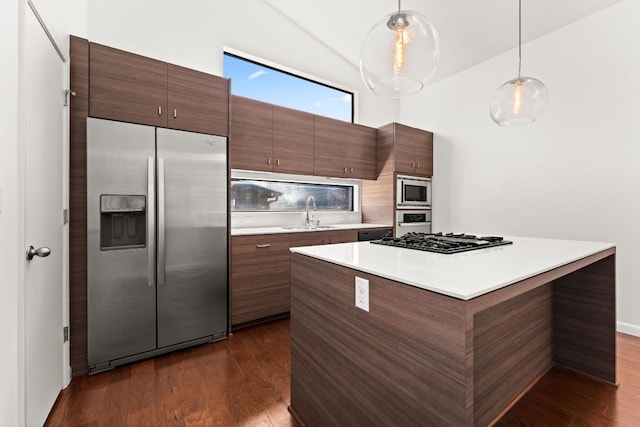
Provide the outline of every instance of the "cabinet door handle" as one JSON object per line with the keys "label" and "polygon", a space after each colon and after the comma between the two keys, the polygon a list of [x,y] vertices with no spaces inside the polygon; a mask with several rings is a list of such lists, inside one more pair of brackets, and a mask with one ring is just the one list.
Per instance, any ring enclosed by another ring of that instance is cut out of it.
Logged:
{"label": "cabinet door handle", "polygon": [[158,115],[161,116],[162,114],[162,107],[160,106],[158,106]]}
{"label": "cabinet door handle", "polygon": [[350,173],[354,173],[354,171],[352,167],[350,169]]}
{"label": "cabinet door handle", "polygon": [[412,168],[415,168],[416,167],[416,163],[414,162],[412,162],[411,166],[412,164]]}
{"label": "cabinet door handle", "polygon": [[177,109],[174,109],[173,112],[173,117],[176,118],[177,118]]}
{"label": "cabinet door handle", "polygon": [[271,158],[267,158],[267,165],[271,165]]}
{"label": "cabinet door handle", "polygon": [[268,248],[272,245],[268,244],[256,244],[256,248]]}
{"label": "cabinet door handle", "polygon": [[276,166],[280,166],[280,161],[278,158],[276,161]]}
{"label": "cabinet door handle", "polygon": [[343,170],[344,173],[347,173],[347,167],[344,167]]}
{"label": "cabinet door handle", "polygon": [[329,239],[329,244],[333,244],[333,239],[331,239],[333,238]]}
{"label": "cabinet door handle", "polygon": [[416,167],[419,168],[420,168],[420,163],[418,163],[420,162],[416,163]]}

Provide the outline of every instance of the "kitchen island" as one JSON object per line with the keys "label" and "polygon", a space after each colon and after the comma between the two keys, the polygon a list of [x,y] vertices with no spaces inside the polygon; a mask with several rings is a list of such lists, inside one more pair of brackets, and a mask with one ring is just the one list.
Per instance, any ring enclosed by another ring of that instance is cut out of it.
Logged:
{"label": "kitchen island", "polygon": [[[514,244],[450,255],[438,254],[390,247],[362,242],[291,249],[291,413],[306,426],[350,425],[455,426],[489,425],[499,417],[555,363],[563,365],[610,383],[615,383],[615,248],[613,244],[506,236]],[[368,312],[355,306],[355,277],[368,280]]]}

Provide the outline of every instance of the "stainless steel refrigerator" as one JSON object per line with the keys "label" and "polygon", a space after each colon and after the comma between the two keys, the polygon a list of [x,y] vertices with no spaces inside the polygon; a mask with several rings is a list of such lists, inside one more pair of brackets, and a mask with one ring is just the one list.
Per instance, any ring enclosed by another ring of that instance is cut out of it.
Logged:
{"label": "stainless steel refrigerator", "polygon": [[228,178],[226,138],[154,127],[89,118],[87,122],[87,253],[88,297],[88,361],[90,373],[111,369],[119,365],[178,349],[225,338],[228,330],[228,273],[227,268],[228,232],[227,186]]}

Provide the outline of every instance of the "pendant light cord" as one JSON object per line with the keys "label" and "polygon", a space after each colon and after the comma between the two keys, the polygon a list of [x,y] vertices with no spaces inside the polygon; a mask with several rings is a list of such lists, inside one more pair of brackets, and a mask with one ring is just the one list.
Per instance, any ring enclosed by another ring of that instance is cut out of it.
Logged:
{"label": "pendant light cord", "polygon": [[519,34],[518,45],[518,55],[519,59],[518,72],[518,79],[522,78],[521,77],[521,63],[522,61],[521,50],[521,6],[522,0],[519,0],[519,13],[518,30]]}
{"label": "pendant light cord", "polygon": [[401,9],[401,0],[398,0],[398,14],[400,13]]}

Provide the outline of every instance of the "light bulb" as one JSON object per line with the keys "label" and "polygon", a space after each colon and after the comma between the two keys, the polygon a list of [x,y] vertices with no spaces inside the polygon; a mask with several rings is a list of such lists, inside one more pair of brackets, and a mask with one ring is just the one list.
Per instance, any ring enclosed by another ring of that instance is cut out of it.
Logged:
{"label": "light bulb", "polygon": [[400,71],[404,63],[404,54],[405,34],[403,21],[399,20],[396,26],[395,31],[395,36],[394,61],[394,76],[397,77],[400,73]]}
{"label": "light bulb", "polygon": [[522,101],[522,81],[521,79],[517,79],[514,86],[513,112],[514,116],[518,117],[520,113]]}

